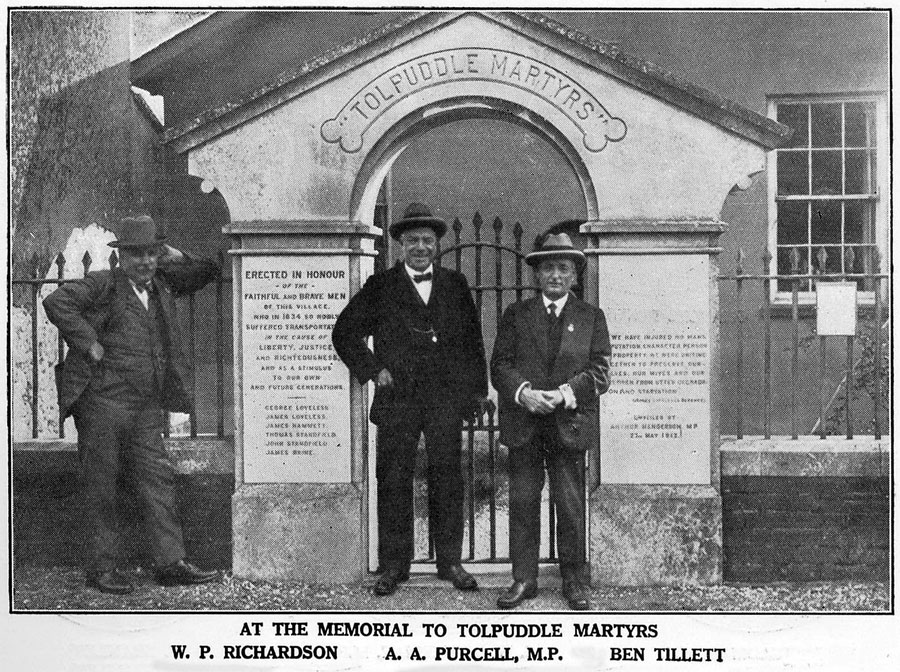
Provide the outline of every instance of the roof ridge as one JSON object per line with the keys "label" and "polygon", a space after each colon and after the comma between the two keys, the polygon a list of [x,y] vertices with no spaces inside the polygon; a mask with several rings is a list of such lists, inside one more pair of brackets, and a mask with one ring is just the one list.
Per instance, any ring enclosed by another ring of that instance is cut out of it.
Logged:
{"label": "roof ridge", "polygon": [[[422,19],[453,15],[441,24],[468,14],[478,14],[507,26],[523,20],[530,28],[551,33],[569,41],[598,56],[603,61],[591,64],[637,88],[643,88],[675,105],[766,146],[776,146],[790,136],[790,130],[772,119],[738,104],[714,92],[695,84],[652,62],[625,54],[618,45],[602,41],[539,12],[532,11],[468,9],[464,10],[422,11],[412,12],[331,49],[295,67],[283,71],[239,100],[231,101],[207,110],[165,131],[164,141],[169,142],[270,94],[361,48],[375,43]],[[663,84],[667,92],[646,83],[648,78]],[[707,109],[702,112],[697,109],[698,104]]]}

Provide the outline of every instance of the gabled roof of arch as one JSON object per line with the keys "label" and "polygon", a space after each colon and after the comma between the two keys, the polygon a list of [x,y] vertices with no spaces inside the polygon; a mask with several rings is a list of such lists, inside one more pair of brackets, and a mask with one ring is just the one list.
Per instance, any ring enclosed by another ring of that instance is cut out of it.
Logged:
{"label": "gabled roof of arch", "polygon": [[[469,14],[476,14],[558,51],[652,96],[667,102],[767,149],[775,148],[790,137],[791,129],[701,87],[686,81],[652,63],[624,54],[616,45],[600,41],[537,12],[468,10],[450,11],[410,12],[376,29],[286,71],[243,96],[202,112],[165,131],[163,139],[180,153],[199,145],[268,111],[342,73]],[[137,84],[175,63],[191,40],[209,39],[218,30],[227,30],[235,21],[234,13],[218,12],[226,16],[214,15],[177,35],[178,44],[173,48],[165,43],[136,60],[133,66],[133,79]],[[167,49],[172,54],[168,66],[163,55]]]}

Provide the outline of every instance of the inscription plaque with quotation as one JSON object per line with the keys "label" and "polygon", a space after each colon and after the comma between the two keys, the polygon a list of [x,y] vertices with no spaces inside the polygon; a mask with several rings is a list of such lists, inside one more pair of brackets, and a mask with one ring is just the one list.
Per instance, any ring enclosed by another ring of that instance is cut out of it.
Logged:
{"label": "inscription plaque with quotation", "polygon": [[611,359],[612,385],[601,401],[601,481],[607,483],[660,484],[708,484],[710,480],[710,387],[711,355],[708,277],[708,259],[701,255],[680,255],[671,257],[631,255],[604,259],[605,280],[611,283],[601,290],[601,304],[609,320],[613,354]]}

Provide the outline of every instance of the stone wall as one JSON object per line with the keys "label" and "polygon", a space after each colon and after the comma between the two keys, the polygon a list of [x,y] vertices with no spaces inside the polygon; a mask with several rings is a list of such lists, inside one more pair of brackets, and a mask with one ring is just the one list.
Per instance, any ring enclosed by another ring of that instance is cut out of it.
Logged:
{"label": "stone wall", "polygon": [[889,482],[888,477],[729,476],[722,479],[724,543],[724,579],[730,582],[812,581],[839,579],[870,580],[888,580],[890,564],[890,515]]}
{"label": "stone wall", "polygon": [[[769,583],[778,581],[859,580],[887,580],[890,566],[889,499],[889,439],[876,444],[867,438],[848,443],[842,440],[811,439],[767,444],[771,449],[794,443],[794,450],[762,450],[762,442],[726,441],[723,448],[722,502],[725,582]],[[82,517],[75,484],[77,458],[72,444],[20,444],[14,452],[13,487],[13,559],[18,566],[78,566],[84,533],[78,524]],[[231,568],[231,497],[233,490],[233,455],[230,441],[201,440],[192,442],[178,440],[169,443],[178,471],[179,502],[189,554],[208,567]],[[124,552],[132,563],[147,562],[135,514],[130,516],[126,531]],[[125,505],[134,513],[133,502]]]}
{"label": "stone wall", "polygon": [[[87,532],[83,527],[84,516],[77,485],[78,459],[73,445],[60,442],[15,451],[13,470],[13,558],[17,565],[40,566],[81,566]],[[169,448],[177,469],[177,505],[181,517],[188,556],[203,567],[231,568],[231,496],[233,492],[233,456],[230,442],[170,441]],[[121,501],[125,513],[122,531],[122,556],[129,564],[149,566],[149,549],[145,545],[135,499],[125,496]]]}

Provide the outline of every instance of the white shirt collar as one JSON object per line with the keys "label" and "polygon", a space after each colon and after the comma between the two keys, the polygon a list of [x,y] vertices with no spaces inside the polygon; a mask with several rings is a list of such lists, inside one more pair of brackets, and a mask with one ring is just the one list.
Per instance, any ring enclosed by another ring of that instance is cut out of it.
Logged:
{"label": "white shirt collar", "polygon": [[554,303],[557,307],[556,312],[557,315],[561,314],[562,311],[567,302],[569,294],[567,292],[564,296],[558,299],[554,300],[549,299],[548,297],[542,294],[543,302],[545,309],[549,308],[550,303]]}
{"label": "white shirt collar", "polygon": [[[413,269],[404,262],[404,267],[407,273],[411,279],[416,275],[428,273],[433,273],[433,264],[430,264],[427,269],[421,272]],[[424,282],[429,282],[428,280]]]}
{"label": "white shirt collar", "polygon": [[130,278],[128,278],[129,282],[131,285],[135,294],[145,309],[149,310],[149,294],[145,286],[139,286]]}

